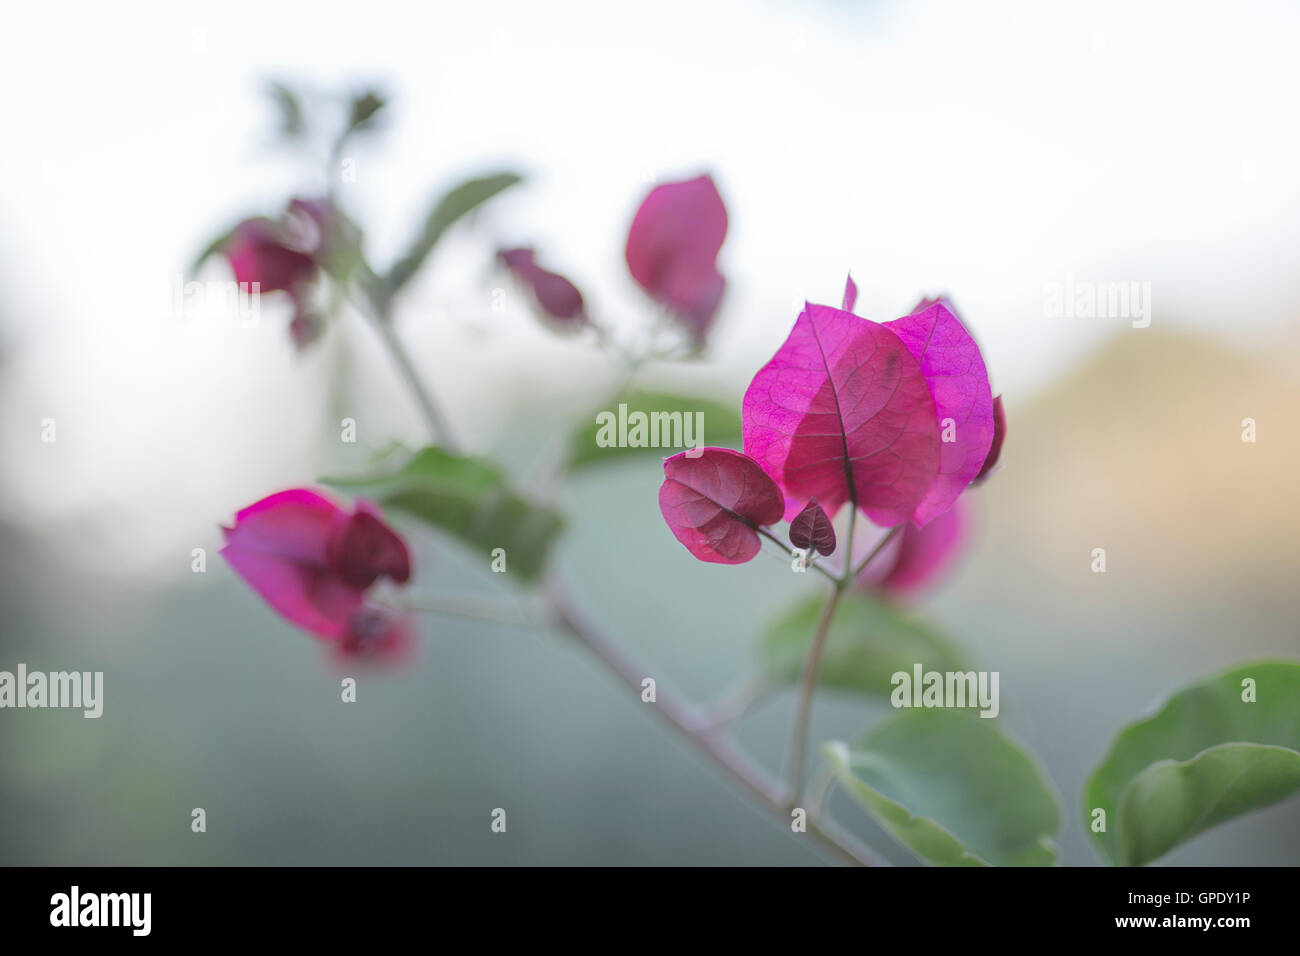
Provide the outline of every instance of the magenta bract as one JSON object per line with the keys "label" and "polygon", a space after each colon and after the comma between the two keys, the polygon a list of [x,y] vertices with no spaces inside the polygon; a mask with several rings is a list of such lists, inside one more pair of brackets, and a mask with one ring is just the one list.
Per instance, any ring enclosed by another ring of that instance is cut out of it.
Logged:
{"label": "magenta bract", "polygon": [[582,294],[572,282],[563,276],[545,269],[537,265],[534,250],[527,248],[515,248],[501,251],[498,255],[500,260],[517,280],[529,291],[537,307],[544,317],[558,322],[565,326],[585,324],[587,318]]}
{"label": "magenta bract", "polygon": [[789,534],[790,543],[796,548],[803,549],[813,548],[824,557],[833,553],[836,547],[836,535],[831,521],[819,504],[813,499],[790,523]]}
{"label": "magenta bract", "polygon": [[711,563],[739,564],[750,560],[760,551],[761,543],[756,528],[770,525],[782,520],[783,499],[779,488],[757,463],[742,453],[730,449],[709,447],[702,449],[699,457],[689,457],[690,452],[684,452],[667,459],[664,464],[665,479],[658,494],[661,513],[675,536],[696,558]]}
{"label": "magenta bract", "polygon": [[319,264],[331,253],[340,223],[340,217],[333,201],[327,198],[317,199],[294,198],[290,203],[285,216],[286,226],[292,237],[294,246],[308,252]]}
{"label": "magenta bract", "polygon": [[237,282],[250,285],[259,283],[260,292],[293,291],[301,284],[311,279],[316,270],[316,264],[312,256],[287,244],[284,232],[277,224],[265,219],[250,219],[242,222],[235,228],[222,251],[229,262]]}
{"label": "magenta bract", "polygon": [[310,489],[294,489],[273,494],[237,512],[234,527],[223,528],[226,544],[220,551],[230,565],[264,600],[289,621],[319,637],[334,641],[347,639],[365,610],[366,593],[379,577],[387,576],[400,585],[410,580],[411,559],[405,542],[383,522],[376,508],[360,501],[352,514]]}
{"label": "magenta bract", "polygon": [[295,311],[289,330],[295,346],[301,350],[316,340],[324,330],[323,318],[310,302],[311,286],[333,253],[341,218],[330,199],[294,199],[279,219],[256,218],[245,220],[236,226],[222,248],[237,282],[250,286],[256,282],[260,293],[286,292],[293,302]]}
{"label": "magenta bract", "polygon": [[983,465],[974,482],[982,482],[997,465],[1006,432],[1006,420],[1001,395],[994,399],[993,413],[994,417],[994,428],[991,446]]}
{"label": "magenta bract", "polygon": [[415,656],[417,648],[414,622],[409,614],[400,614],[374,607],[366,607],[355,615],[345,636],[330,646],[330,655],[335,665],[344,670],[349,670],[358,664],[386,667],[399,667],[411,663]]}
{"label": "magenta bract", "polygon": [[937,478],[910,516],[921,527],[949,509],[980,471],[989,452],[994,430],[993,402],[986,368],[978,346],[944,299],[922,302],[916,312],[884,324],[897,334],[920,364],[924,376],[933,396],[941,433],[940,460]]}
{"label": "magenta bract", "polygon": [[892,543],[860,573],[855,585],[897,598],[908,598],[937,581],[957,557],[967,537],[968,522],[965,506],[959,502],[921,529],[909,523]]}
{"label": "magenta bract", "polygon": [[295,311],[289,327],[291,338],[296,348],[300,350],[304,349],[318,339],[324,330],[324,323],[320,314],[303,299],[296,299],[295,304]]}
{"label": "magenta bract", "polygon": [[833,307],[806,304],[786,341],[750,383],[742,406],[744,449],[785,491],[787,518],[793,518],[814,496],[832,518],[843,504],[853,500],[878,526],[894,526],[910,518],[935,481],[940,463],[940,439],[934,401],[920,365],[901,338],[888,328]]}
{"label": "magenta bract", "polygon": [[853,312],[858,294],[858,288],[850,273],[846,278],[846,283],[841,306],[842,310],[848,312]]}
{"label": "magenta bract", "polygon": [[639,207],[629,230],[625,255],[631,275],[652,298],[669,308],[688,330],[698,345],[702,344],[718,310],[727,283],[715,264],[729,225],[726,208],[711,177],[704,175],[687,181],[663,184],[652,190]]}

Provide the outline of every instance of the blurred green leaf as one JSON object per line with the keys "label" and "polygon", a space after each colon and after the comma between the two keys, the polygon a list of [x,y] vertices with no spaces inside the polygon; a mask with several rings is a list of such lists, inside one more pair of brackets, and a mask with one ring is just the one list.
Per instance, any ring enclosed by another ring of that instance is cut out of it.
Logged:
{"label": "blurred green leaf", "polygon": [[1228,819],[1283,800],[1300,789],[1300,752],[1286,747],[1245,743],[1228,743],[1209,748],[1187,761],[1160,761],[1149,766],[1131,781],[1122,793],[1116,823],[1120,860],[1128,865],[1142,865],[1163,855],[1175,846]]}
{"label": "blurred green leaf", "polygon": [[[572,437],[569,464],[571,471],[622,459],[628,456],[650,453],[665,457],[686,449],[686,445],[679,442],[676,446],[644,447],[625,447],[621,444],[603,447],[597,441],[602,429],[597,419],[601,412],[611,412],[617,420],[620,416],[620,406],[626,406],[626,414],[643,413],[654,427],[647,433],[652,436],[669,433],[674,441],[683,440],[688,428],[692,439],[708,446],[737,447],[741,444],[741,419],[736,405],[710,399],[643,390],[633,390],[624,393],[612,401],[606,408],[594,411],[589,417],[590,422]],[[688,427],[686,416],[702,413],[702,434],[695,428],[693,419]]]}
{"label": "blurred green leaf", "polygon": [[188,274],[192,275],[198,272],[208,259],[220,253],[229,240],[234,230],[233,226],[211,240],[196,257],[189,266]]}
{"label": "blurred green leaf", "polygon": [[386,508],[397,509],[437,527],[489,556],[499,547],[506,551],[507,569],[531,581],[542,571],[551,544],[563,525],[555,510],[532,503],[511,489],[497,466],[482,459],[454,455],[436,447],[426,447],[404,464],[363,478],[324,478],[322,482],[352,495],[370,498]]}
{"label": "blurred green leaf", "polygon": [[383,302],[391,298],[420,268],[448,228],[461,218],[506,189],[522,181],[516,173],[505,172],[464,182],[443,196],[429,215],[420,235],[406,255],[394,265],[384,281],[381,296]]}
{"label": "blurred green leaf", "polygon": [[[819,674],[819,683],[825,687],[888,697],[892,691],[891,676],[900,670],[911,675],[914,665],[920,663],[925,671],[966,671],[960,654],[947,640],[924,624],[896,608],[864,593],[846,592],[829,631]],[[801,603],[766,627],[759,650],[762,672],[781,682],[798,682],[810,642],[825,600],[815,597]]]}
{"label": "blurred green leaf", "polygon": [[319,257],[322,269],[343,286],[357,273],[366,274],[366,265],[362,247],[364,237],[360,225],[335,204],[331,210],[329,234],[324,237],[324,254]]}
{"label": "blurred green leaf", "polygon": [[[1089,780],[1085,790],[1084,821],[1091,833],[1093,810],[1105,809],[1107,830],[1091,834],[1107,858],[1120,865],[1144,865],[1213,825],[1284,799],[1300,787],[1300,661],[1268,660],[1240,665],[1176,693],[1154,716],[1124,727]],[[1249,685],[1254,701],[1243,700]]]}
{"label": "blurred green leaf", "polygon": [[1043,866],[1058,863],[1059,853],[1053,839],[1059,828],[1059,806],[1036,762],[995,727],[995,721],[957,710],[907,709],[878,726],[855,749],[837,741],[823,745],[822,752],[837,779],[853,799],[911,852],[935,866]]}
{"label": "blurred green leaf", "polygon": [[280,134],[286,138],[296,138],[302,136],[305,130],[304,115],[300,99],[295,92],[279,81],[269,81],[266,85],[267,92],[280,113]]}
{"label": "blurred green leaf", "polygon": [[355,96],[351,99],[347,132],[349,133],[360,129],[370,123],[374,116],[387,105],[387,101],[375,91],[369,90]]}

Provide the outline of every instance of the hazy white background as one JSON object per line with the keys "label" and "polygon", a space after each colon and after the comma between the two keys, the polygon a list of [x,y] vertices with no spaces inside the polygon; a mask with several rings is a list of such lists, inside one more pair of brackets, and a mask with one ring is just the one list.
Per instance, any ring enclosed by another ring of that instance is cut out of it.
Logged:
{"label": "hazy white background", "polygon": [[[1002,674],[1009,728],[1039,753],[1063,797],[1066,862],[1096,861],[1079,824],[1081,784],[1117,729],[1182,682],[1244,657],[1296,653],[1295,359],[1298,353],[1300,14],[1294,4],[689,2],[654,3],[10,4],[0,42],[5,101],[0,169],[0,594],[6,662],[108,671],[104,720],[28,711],[4,719],[0,860],[34,862],[812,862],[805,846],[745,803],[561,640],[468,622],[430,620],[418,668],[368,684],[365,708],[345,709],[311,642],[266,609],[214,556],[220,522],[253,499],[351,463],[365,451],[338,444],[338,417],[357,417],[363,447],[422,437],[417,415],[364,324],[351,319],[307,356],[293,354],[283,313],[266,302],[260,327],[174,314],[172,287],[200,247],[234,220],[323,187],[320,167],[276,148],[263,80],[270,75],[326,93],[374,82],[391,95],[384,128],[352,149],[359,180],[338,186],[381,268],[404,248],[436,195],[463,176],[517,166],[529,180],[452,234],[402,301],[398,325],[470,447],[502,455],[518,472],[607,391],[617,373],[586,345],[550,339],[519,303],[493,313],[491,255],[498,242],[535,242],[545,262],[577,280],[600,315],[629,328],[646,314],[621,258],[627,223],[650,182],[712,170],[732,213],[722,264],[732,281],[710,364],[658,374],[733,398],[784,338],[803,298],[835,302],[851,267],[865,316],[893,319],[924,293],[950,292],[981,343],[1012,420],[1004,472],[977,495],[976,549],[923,611]],[[736,569],[699,566],[670,539],[654,504],[659,468],[648,458],[587,475],[563,501],[572,524],[558,554],[588,601],[664,679],[705,700],[750,666],[755,633],[803,588],[778,560]],[[1170,862],[1294,863],[1294,801],[1198,838]],[[1045,317],[1044,285],[1065,278],[1151,282],[1153,323]],[[779,762],[789,715],[778,701],[744,727],[745,743],[772,766]],[[818,740],[862,731],[859,702],[818,701]],[[420,587],[478,586],[441,550],[421,566]],[[512,806],[510,841],[487,833],[487,811]],[[192,839],[189,809],[209,808],[213,838]],[[1087,557],[1099,543],[1111,548],[1111,571],[1093,576]],[[194,546],[209,547],[209,575],[189,573]],[[1260,419],[1259,444],[1239,442],[1243,416]],[[57,420],[58,442],[40,443],[41,419]],[[218,261],[202,277],[229,278]]]}
{"label": "hazy white background", "polygon": [[[697,2],[648,3],[427,3],[21,4],[10,10],[0,48],[0,73],[9,92],[0,165],[0,272],[8,362],[3,447],[18,484],[3,508],[18,519],[80,521],[107,508],[160,511],[123,558],[129,566],[174,549],[271,481],[308,480],[300,436],[319,434],[321,358],[295,361],[274,309],[255,332],[174,315],[171,285],[197,249],[240,214],[276,211],[288,195],[320,186],[320,173],[272,148],[273,115],[259,85],[270,74],[328,91],[371,80],[392,94],[387,130],[353,150],[359,176],[341,194],[370,230],[369,256],[382,266],[403,247],[435,193],[461,175],[504,165],[528,171],[528,187],[492,209],[485,233],[458,235],[438,257],[436,274],[406,297],[402,326],[477,447],[490,447],[518,393],[493,385],[510,379],[543,393],[575,375],[601,375],[569,360],[583,350],[551,347],[528,323],[489,316],[487,255],[498,238],[537,242],[549,262],[576,278],[599,310],[617,320],[642,306],[620,258],[630,213],[652,179],[713,171],[733,216],[723,262],[733,284],[715,347],[719,381],[735,389],[778,345],[803,298],[834,300],[850,267],[862,288],[860,312],[881,320],[904,313],[921,292],[951,292],[983,341],[999,390],[1027,395],[1125,322],[1045,319],[1043,283],[1065,278],[1151,281],[1155,323],[1197,323],[1259,352],[1284,333],[1296,300],[1294,254],[1300,234],[1297,14],[1294,4],[1052,4]],[[32,454],[44,416],[59,421],[60,445]],[[353,348],[370,363],[364,329]]]}

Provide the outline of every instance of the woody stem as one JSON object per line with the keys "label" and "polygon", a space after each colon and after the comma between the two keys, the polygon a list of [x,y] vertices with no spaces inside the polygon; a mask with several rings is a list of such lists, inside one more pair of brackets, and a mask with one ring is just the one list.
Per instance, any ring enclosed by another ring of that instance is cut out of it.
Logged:
{"label": "woody stem", "polygon": [[[784,785],[733,743],[724,727],[710,720],[691,704],[677,698],[657,682],[653,709],[709,760],[772,814],[788,823],[790,819],[791,798]],[[646,674],[626,653],[622,647],[578,611],[557,579],[551,577],[545,585],[544,594],[557,624],[594,654],[634,693],[641,695]],[[806,831],[825,848],[846,863],[867,866],[884,864],[870,849],[833,821],[808,814]]]}
{"label": "woody stem", "polygon": [[433,441],[450,451],[454,451],[456,446],[445,417],[421,378],[405,347],[397,335],[389,314],[379,314],[374,311],[365,310],[403,380],[414,397],[427,427],[431,433]]}
{"label": "woody stem", "polygon": [[857,576],[852,564],[853,543],[857,518],[856,504],[850,501],[850,514],[844,544],[845,563],[842,573],[837,577],[832,576],[834,588],[824,607],[815,630],[803,668],[790,735],[787,768],[789,788],[796,803],[801,799],[805,776],[807,744],[810,731],[812,705],[822,658],[830,628],[843,593]]}
{"label": "woody stem", "polygon": [[[694,705],[677,698],[657,684],[654,709],[725,774],[773,814],[787,821],[792,800],[785,787],[732,741],[725,729],[698,711]],[[627,655],[622,646],[579,612],[558,580],[550,577],[542,590],[546,610],[554,623],[575,638],[637,694],[641,695],[645,672]],[[399,339],[395,335],[388,315],[366,310],[401,374],[412,392],[435,439],[448,448],[454,447],[444,420]],[[812,817],[806,820],[807,831],[824,848],[848,864],[868,866],[883,864],[872,851],[832,820]],[[832,611],[843,585],[839,582],[830,607]]]}
{"label": "woody stem", "polygon": [[902,531],[904,525],[900,524],[890,529],[863,560],[853,570],[850,580],[855,580],[879,554],[894,537]]}

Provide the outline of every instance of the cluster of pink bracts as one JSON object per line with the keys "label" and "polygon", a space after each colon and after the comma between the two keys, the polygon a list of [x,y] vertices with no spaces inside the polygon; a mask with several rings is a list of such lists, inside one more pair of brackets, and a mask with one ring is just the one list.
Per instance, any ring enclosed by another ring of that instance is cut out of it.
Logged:
{"label": "cluster of pink bracts", "polygon": [[322,319],[311,303],[312,290],[323,266],[333,251],[331,241],[339,224],[333,204],[328,200],[294,199],[279,219],[255,218],[240,221],[221,248],[238,283],[263,293],[286,293],[295,307],[290,330],[295,345],[301,349],[315,341],[323,329]]}
{"label": "cluster of pink bracts", "polygon": [[[411,579],[411,560],[405,541],[385,523],[377,507],[360,500],[352,513],[318,491],[301,488],[277,492],[237,512],[233,527],[223,528],[226,542],[221,552],[230,565],[270,606],[290,622],[329,644],[335,657],[399,664],[409,659],[414,647],[412,621],[374,598],[374,589],[382,578],[399,587]],[[674,316],[696,345],[703,343],[717,313],[726,284],[715,262],[727,230],[727,211],[710,176],[654,188],[639,207],[629,231],[626,254],[629,270],[648,295]],[[313,291],[328,263],[340,223],[331,202],[295,199],[278,219],[252,218],[238,224],[220,249],[240,283],[257,283],[261,293],[284,293],[295,306],[290,330],[296,346],[303,348],[317,338],[323,326],[311,303]],[[531,296],[539,313],[550,323],[578,328],[588,323],[584,299],[573,282],[538,265],[532,249],[518,248],[501,251],[498,259]]]}
{"label": "cluster of pink bracts", "polygon": [[963,490],[984,478],[997,462],[1006,428],[1001,399],[993,397],[981,352],[947,300],[923,300],[912,313],[888,323],[875,323],[853,314],[857,291],[850,277],[841,308],[807,304],[780,350],[752,379],[742,406],[744,452],[713,447],[668,458],[659,497],[662,514],[676,537],[697,559],[733,565],[751,560],[761,548],[758,530],[789,519],[792,543],[828,555],[836,549],[832,518],[849,502],[879,527],[905,526],[862,571],[855,584],[896,596],[910,593],[934,578],[949,562],[962,539],[965,520],[956,503]]}
{"label": "cluster of pink bracts", "polygon": [[[727,211],[712,179],[707,174],[687,181],[664,184],[653,189],[641,204],[630,227],[625,248],[625,257],[630,273],[646,293],[673,316],[698,347],[703,345],[721,304],[726,284],[716,262],[728,229]],[[552,324],[576,329],[589,322],[581,292],[570,280],[537,264],[534,249],[516,248],[500,252],[500,261],[530,293],[539,313]]]}
{"label": "cluster of pink bracts", "polygon": [[409,581],[413,569],[407,543],[385,523],[375,506],[361,500],[350,513],[328,498],[310,489],[294,489],[275,493],[237,512],[234,527],[224,528],[225,544],[221,552],[229,564],[268,604],[289,621],[331,645],[336,655],[344,659],[369,658],[397,663],[408,658],[414,647],[412,623],[407,615],[392,611],[371,600],[371,590],[382,577],[400,586]]}
{"label": "cluster of pink bracts", "polygon": [[[891,595],[908,594],[934,578],[950,560],[963,537],[964,519],[956,505],[959,494],[996,464],[1005,427],[1000,400],[993,400],[981,352],[946,301],[923,301],[911,315],[880,325],[852,314],[857,289],[849,280],[842,309],[808,304],[776,356],[756,374],[743,400],[744,452],[710,447],[698,458],[679,455],[667,460],[659,505],[674,535],[700,560],[737,564],[755,557],[760,545],[756,529],[789,519],[792,538],[829,555],[836,547],[831,518],[848,501],[882,527],[907,525],[860,575],[859,584]],[[274,494],[239,511],[221,552],[234,570],[280,615],[328,644],[341,661],[406,662],[414,649],[412,621],[374,595],[380,580],[403,586],[413,574],[409,549],[373,505],[360,500],[351,512],[313,489],[292,489]],[[629,230],[624,256],[633,279],[680,324],[696,348],[705,344],[727,284],[716,263],[728,226],[727,210],[710,176],[656,186],[640,205]],[[310,304],[312,290],[326,266],[338,220],[330,202],[294,200],[280,219],[247,219],[235,228],[222,250],[239,282],[258,283],[262,292],[286,293],[294,304],[293,339],[300,348],[318,336],[322,324]],[[540,265],[532,248],[515,248],[499,252],[499,261],[529,293],[538,312],[549,324],[576,330],[590,323],[581,291],[567,278]]]}

